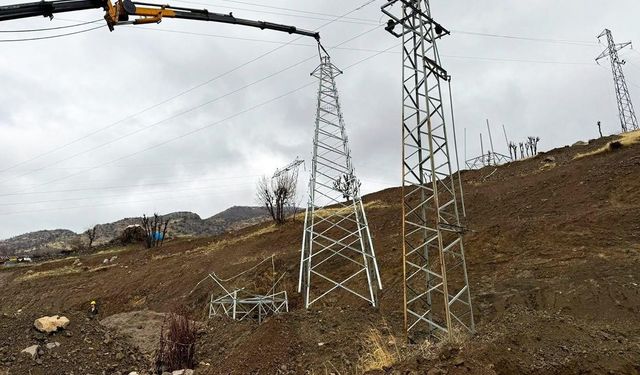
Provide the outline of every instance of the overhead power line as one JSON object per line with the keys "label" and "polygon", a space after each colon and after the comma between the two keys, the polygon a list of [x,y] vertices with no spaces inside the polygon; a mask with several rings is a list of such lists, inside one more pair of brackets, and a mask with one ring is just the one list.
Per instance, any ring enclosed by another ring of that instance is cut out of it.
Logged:
{"label": "overhead power line", "polygon": [[[155,186],[164,185],[169,185],[190,183],[210,181],[216,181],[233,180],[245,178],[254,178],[260,175],[249,175],[223,178],[225,177],[205,178],[198,176],[182,176],[186,179],[167,181],[157,181],[125,185],[109,186],[99,186],[79,187],[75,187],[67,189],[40,191],[24,192],[24,191],[4,193],[0,194],[0,197],[26,195],[49,194],[87,191],[106,190],[116,190],[132,188]],[[100,181],[92,180],[91,182],[95,183]],[[32,187],[40,186],[36,184]],[[111,181],[110,179],[105,182]]]}
{"label": "overhead power line", "polygon": [[[126,133],[106,142],[100,144],[91,148],[75,153],[62,159],[57,160],[42,167],[31,170],[20,175],[0,182],[3,183],[12,179],[23,177],[46,169],[77,157],[94,151],[119,141],[157,126],[168,121],[192,112],[230,96],[289,70],[317,57],[315,54],[286,67],[250,83],[214,98],[176,113],[170,116],[130,132]],[[347,43],[371,32],[380,26],[376,26],[344,41],[337,46],[342,45]]]}
{"label": "overhead power line", "polygon": [[[307,14],[326,16],[331,17],[339,17],[338,15],[326,13],[309,11],[283,7],[279,7],[275,6],[249,2],[244,1],[220,0],[228,3],[232,3],[253,6],[270,9],[282,10],[300,13]],[[339,18],[368,22],[379,23],[378,21],[370,19],[343,16]],[[361,9],[376,1],[374,0],[367,2],[360,6],[354,9],[351,13]]]}
{"label": "overhead power line", "polygon": [[[101,195],[76,198],[46,199],[47,200],[30,201],[14,202],[0,203],[0,206],[13,206],[26,205],[50,203],[92,199],[103,199],[117,197],[123,197],[123,192],[116,195],[100,196]],[[154,194],[178,192],[186,191],[219,189],[226,187],[232,187],[235,189],[242,186],[255,186],[254,182],[250,183],[246,182],[242,183],[219,185],[202,187],[184,188],[167,190],[153,191],[147,191],[136,193],[134,194]],[[73,189],[72,192],[87,191],[114,190],[118,190],[121,188],[115,189],[111,189],[108,187],[105,188],[87,189]],[[143,187],[150,185],[139,185]],[[65,190],[64,192],[69,192],[69,190]],[[151,185],[156,187],[157,185]],[[126,188],[132,187],[130,186]]]}
{"label": "overhead power line", "polygon": [[63,29],[72,28],[86,25],[91,24],[98,22],[104,22],[103,18],[97,20],[82,22],[70,25],[61,26],[44,28],[32,29],[5,30],[0,30],[0,33],[17,33],[36,32],[49,31]]}
{"label": "overhead power line", "polygon": [[[315,81],[311,81],[303,85],[255,105],[254,105],[222,119],[195,129],[177,136],[167,139],[167,140],[137,151],[97,165],[86,171],[75,173],[41,183],[37,186],[44,186],[79,175],[83,173],[115,163],[143,153],[197,133],[226,122],[232,119],[279,100],[315,84]],[[345,67],[343,70],[347,70],[353,67],[380,55],[386,51],[397,47],[395,43],[393,46],[362,59]]]}
{"label": "overhead power line", "polygon": [[[20,214],[28,214],[42,212],[53,211],[70,210],[87,208],[110,207],[118,205],[130,205],[136,203],[158,202],[159,198],[150,199],[129,201],[110,202],[105,204],[94,205],[74,206],[50,208],[38,209],[32,210],[16,211],[4,212],[0,213],[0,216],[6,216]],[[175,202],[176,200],[191,199],[201,197],[210,197],[222,193],[232,193],[238,190],[231,190],[229,191],[224,191],[216,193],[198,194],[196,195],[171,197],[171,202]]]}
{"label": "overhead power line", "polygon": [[468,31],[458,30],[451,30],[452,33],[477,36],[496,38],[509,39],[529,41],[549,43],[556,44],[564,44],[586,46],[597,46],[599,43],[588,41],[581,41],[558,39],[518,36],[499,34],[488,33]]}
{"label": "overhead power line", "polygon": [[[261,10],[238,7],[228,8],[230,7],[224,7],[225,11],[233,10],[234,11],[238,10],[242,11],[246,11],[263,14],[277,15],[301,19],[309,19],[327,21],[332,19],[326,17],[340,17],[337,15],[328,16],[321,13],[306,13],[315,15],[316,16],[296,14],[290,14],[279,12]],[[360,20],[353,18],[346,17],[336,21],[334,21],[340,23],[370,25],[380,24],[370,20]],[[176,2],[197,5],[211,6],[212,4],[203,2],[187,0],[179,0]],[[223,7],[215,5],[213,6],[222,8]]]}
{"label": "overhead power line", "polygon": [[[586,46],[595,46],[599,43],[588,41],[561,39],[533,37],[526,36],[508,35],[492,33],[460,30],[450,30],[454,33],[469,35],[497,38],[511,39],[540,42],[558,44],[564,44]],[[244,1],[220,0],[229,3],[253,6],[265,9],[272,9],[286,11],[303,14],[328,17],[338,17],[338,15],[327,13],[308,11],[284,7],[280,7]],[[357,23],[373,24],[380,24],[379,20],[366,18],[348,17],[343,17],[339,22],[348,22],[357,21]],[[204,5],[223,6],[205,2],[197,2],[189,0],[178,0],[186,3],[190,3]],[[301,15],[270,12],[272,14],[284,15],[293,17],[310,18]],[[234,9],[257,12],[270,13],[263,10],[239,8]],[[371,1],[356,9],[357,10],[375,1]]]}
{"label": "overhead power line", "polygon": [[[114,127],[126,121],[174,100],[208,84],[213,82],[261,59],[281,49],[290,43],[296,42],[304,37],[297,37],[291,41],[275,48],[225,72],[203,82],[178,93],[158,103],[151,105],[124,118],[87,134],[62,145],[39,154],[21,162],[12,165],[1,170],[1,173],[40,158],[51,154],[90,137],[103,131]],[[338,16],[333,20],[325,23],[314,30],[315,31],[319,30],[345,17],[366,5],[373,2],[369,1],[358,7],[340,16]]]}
{"label": "overhead power line", "polygon": [[60,34],[46,36],[38,37],[23,38],[11,39],[0,39],[0,42],[18,42],[35,41],[49,39],[59,38],[68,36],[75,35],[96,30],[100,28],[106,27],[106,25],[102,25],[90,28],[78,31]]}

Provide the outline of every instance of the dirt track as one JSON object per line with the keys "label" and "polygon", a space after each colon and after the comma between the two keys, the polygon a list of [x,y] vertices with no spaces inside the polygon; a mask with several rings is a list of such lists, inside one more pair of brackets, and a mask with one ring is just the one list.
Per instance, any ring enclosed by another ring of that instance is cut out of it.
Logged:
{"label": "dirt track", "polygon": [[[529,160],[463,173],[469,229],[465,243],[477,328],[475,337],[462,345],[437,348],[435,357],[412,355],[400,361],[387,371],[399,373],[497,373],[501,374],[640,373],[640,146],[572,161],[574,155],[604,145],[604,138],[586,146],[558,149]],[[360,338],[371,327],[389,326],[394,335],[401,337],[401,292],[402,288],[400,190],[388,189],[365,197],[365,202],[380,201],[367,212],[382,273],[381,309],[377,311],[348,296],[336,294],[308,312],[301,309],[299,295],[295,291],[302,224],[298,221],[277,229],[264,225],[213,238],[172,241],[159,250],[148,251],[136,247],[115,249],[113,253],[81,256],[82,266],[73,266],[73,258],[24,268],[1,270],[0,317],[0,375],[4,366],[13,374],[44,374],[83,373],[77,365],[94,366],[96,357],[77,350],[74,362],[67,363],[46,353],[41,366],[18,354],[23,348],[38,342],[29,329],[32,319],[41,315],[62,313],[72,317],[71,332],[82,328],[104,334],[104,328],[82,318],[90,300],[98,299],[102,317],[134,310],[168,311],[174,304],[187,303],[198,318],[203,319],[211,284],[204,283],[190,294],[194,286],[212,270],[223,277],[233,275],[275,253],[277,270],[288,271],[284,284],[290,296],[292,313],[270,319],[262,325],[213,320],[201,332],[198,374],[353,373],[364,350]],[[137,353],[126,340],[113,333],[115,343],[135,358],[116,370],[123,371],[133,366],[143,369]],[[108,267],[103,267],[102,260],[117,254],[118,259]],[[55,334],[64,353],[80,343],[64,345]],[[116,372],[106,362],[99,365],[108,374]],[[139,329],[158,329],[157,324]],[[7,361],[13,356],[21,360]]]}

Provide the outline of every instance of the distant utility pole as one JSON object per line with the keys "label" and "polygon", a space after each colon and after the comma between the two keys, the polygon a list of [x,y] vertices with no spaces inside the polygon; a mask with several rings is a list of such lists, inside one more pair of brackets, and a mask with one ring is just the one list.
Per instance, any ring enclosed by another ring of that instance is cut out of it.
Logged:
{"label": "distant utility pole", "polygon": [[510,143],[507,136],[506,130],[504,125],[503,123],[502,127],[505,139],[506,144],[508,149],[510,149]]}
{"label": "distant utility pole", "polygon": [[491,152],[494,153],[495,153],[492,137],[491,131],[488,118],[486,120],[487,128],[489,136],[490,144],[491,148]]}
{"label": "distant utility pole", "polygon": [[598,121],[597,124],[600,137],[601,139],[603,136],[601,129],[601,121]]}
{"label": "distant utility pole", "polygon": [[606,28],[598,37],[599,40],[602,36],[606,36],[608,44],[607,48],[596,58],[596,62],[604,58],[609,57],[611,61],[614,82],[621,126],[623,132],[631,131],[639,129],[638,122],[631,100],[628,88],[623,74],[622,67],[626,62],[618,57],[618,51],[630,45],[630,42],[615,44],[611,31]]}

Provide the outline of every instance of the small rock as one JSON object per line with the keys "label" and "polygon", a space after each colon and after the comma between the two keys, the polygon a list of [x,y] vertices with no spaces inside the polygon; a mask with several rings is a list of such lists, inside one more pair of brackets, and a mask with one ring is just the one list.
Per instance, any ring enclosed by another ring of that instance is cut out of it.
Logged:
{"label": "small rock", "polygon": [[116,256],[114,256],[110,258],[109,261],[110,262],[112,263],[113,262],[119,257]]}
{"label": "small rock", "polygon": [[428,370],[427,375],[437,375],[446,374],[447,372],[446,370],[439,368],[435,368],[435,367]]}
{"label": "small rock", "polygon": [[542,160],[547,163],[552,163],[556,161],[555,157],[551,156],[547,156]]}
{"label": "small rock", "polygon": [[25,353],[29,355],[33,358],[35,358],[37,354],[39,347],[39,345],[33,345],[31,346],[26,348],[21,351],[21,353]]}
{"label": "small rock", "polygon": [[104,259],[102,263],[104,264],[108,264],[109,263],[109,259]]}
{"label": "small rock", "polygon": [[138,372],[134,371],[133,371],[128,374],[129,375],[139,375]]}
{"label": "small rock", "polygon": [[36,362],[38,365],[42,365],[43,361],[41,358],[38,358],[37,357]]}
{"label": "small rock", "polygon": [[60,344],[61,343],[57,342],[46,343],[46,348],[50,350],[60,346]]}
{"label": "small rock", "polygon": [[122,361],[120,360],[124,359],[124,354],[120,352],[119,352],[117,353],[116,353],[115,357],[116,361]]}

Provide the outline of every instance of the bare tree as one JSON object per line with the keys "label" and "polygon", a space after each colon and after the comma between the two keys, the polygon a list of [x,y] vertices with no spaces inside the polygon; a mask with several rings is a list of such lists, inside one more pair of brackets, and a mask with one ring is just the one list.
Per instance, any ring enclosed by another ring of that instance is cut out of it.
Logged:
{"label": "bare tree", "polygon": [[517,146],[515,143],[511,142],[509,142],[509,149],[512,160],[517,160],[518,157],[517,152]]}
{"label": "bare tree", "polygon": [[96,237],[97,224],[92,228],[88,229],[85,231],[85,235],[87,236],[89,242],[88,245],[88,249],[92,249],[91,248]]}
{"label": "bare tree", "polygon": [[257,184],[257,199],[267,210],[275,223],[279,225],[286,223],[286,215],[295,205],[295,201],[297,186],[297,180],[292,173],[282,173],[274,178],[269,179],[265,176],[261,177]]}
{"label": "bare tree", "polygon": [[343,173],[333,184],[334,189],[342,193],[344,200],[348,201],[358,192],[361,185],[361,182],[352,174],[348,175]]}
{"label": "bare tree", "polygon": [[145,243],[147,248],[158,247],[162,245],[165,237],[169,221],[169,219],[163,221],[162,217],[155,212],[153,218],[146,217],[146,215],[143,215],[142,220],[142,226],[144,230],[145,234]]}

